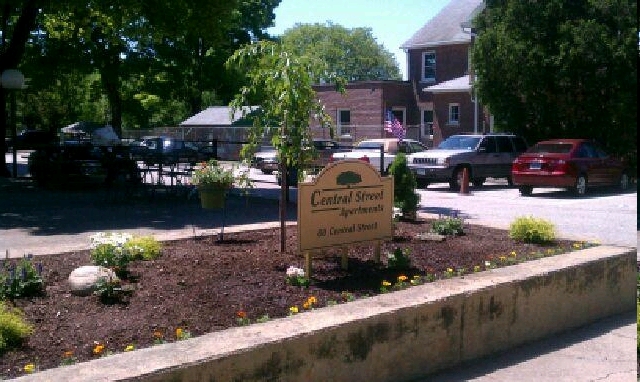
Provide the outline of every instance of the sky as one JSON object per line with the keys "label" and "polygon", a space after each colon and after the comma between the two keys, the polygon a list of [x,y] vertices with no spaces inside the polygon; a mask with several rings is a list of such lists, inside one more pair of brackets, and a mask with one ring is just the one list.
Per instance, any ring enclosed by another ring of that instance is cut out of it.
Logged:
{"label": "sky", "polygon": [[444,7],[451,0],[401,0],[397,1],[381,0],[282,0],[280,4],[275,10],[275,26],[266,30],[273,36],[280,35],[297,23],[308,24],[319,23],[324,24],[328,21],[346,28],[370,27],[374,38],[388,51],[394,55],[401,71],[403,79],[407,80],[406,67],[406,55],[400,47],[405,42]]}

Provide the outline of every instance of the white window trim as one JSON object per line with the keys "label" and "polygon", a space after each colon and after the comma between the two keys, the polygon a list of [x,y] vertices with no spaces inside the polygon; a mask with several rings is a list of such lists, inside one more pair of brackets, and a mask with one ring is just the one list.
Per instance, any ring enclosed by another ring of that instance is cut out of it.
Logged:
{"label": "white window trim", "polygon": [[[336,132],[338,136],[349,135],[351,134],[351,123],[347,124],[343,124],[341,118],[341,112],[346,111],[348,111],[351,116],[351,110],[347,108],[340,108],[342,109],[337,109],[336,122],[337,120],[336,127],[337,127]],[[349,126],[349,131],[345,134],[344,135],[342,130],[343,126]]]}
{"label": "white window trim", "polygon": [[420,117],[421,135],[426,138],[431,139],[433,139],[432,131],[434,122],[433,120],[429,123],[431,123],[431,130],[429,135],[427,131],[426,132],[427,124],[424,118],[425,112],[426,111],[430,111],[432,112],[432,116],[435,120],[435,113],[432,106],[424,108],[423,107],[420,111]]}
{"label": "white window trim", "polygon": [[[436,81],[436,75],[437,61],[436,52],[432,50],[428,51],[426,51],[422,53],[422,61],[421,74],[421,78],[422,82],[433,83],[437,82]],[[425,73],[426,56],[433,54],[434,58],[435,58],[434,77],[432,78],[426,78]]]}
{"label": "white window trim", "polygon": [[[458,103],[450,103],[448,107],[448,124],[451,125],[459,125],[460,123],[460,115],[461,113],[460,108],[460,104]],[[452,120],[452,110],[455,106],[456,107],[458,112],[457,115],[457,120]]]}

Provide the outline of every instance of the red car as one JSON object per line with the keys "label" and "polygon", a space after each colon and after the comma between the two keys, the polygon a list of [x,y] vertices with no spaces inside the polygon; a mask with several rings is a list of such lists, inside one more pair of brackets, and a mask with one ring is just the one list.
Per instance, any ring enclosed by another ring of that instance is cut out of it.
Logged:
{"label": "red car", "polygon": [[596,186],[617,186],[622,190],[626,190],[629,186],[629,176],[624,163],[607,155],[598,145],[588,139],[554,139],[539,142],[515,159],[512,164],[511,174],[514,185],[518,186],[520,193],[525,196],[531,195],[533,187],[541,187],[566,188],[578,195],[584,195],[589,187]]}

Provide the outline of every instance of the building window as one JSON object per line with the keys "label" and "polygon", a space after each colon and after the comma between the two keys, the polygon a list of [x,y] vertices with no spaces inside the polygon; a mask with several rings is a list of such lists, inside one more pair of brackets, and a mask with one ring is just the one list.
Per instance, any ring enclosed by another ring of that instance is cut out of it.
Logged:
{"label": "building window", "polygon": [[392,113],[397,120],[406,128],[405,123],[405,109],[403,108],[393,108],[392,111]]}
{"label": "building window", "polygon": [[339,136],[346,135],[351,135],[351,129],[350,124],[351,126],[350,115],[350,110],[344,109],[338,110],[337,117],[337,132]]}
{"label": "building window", "polygon": [[451,125],[457,125],[459,124],[460,116],[459,104],[455,103],[451,103],[453,104],[449,104],[449,122],[447,122]]}
{"label": "building window", "polygon": [[423,52],[423,66],[422,81],[427,82],[436,82],[436,56],[434,51]]}
{"label": "building window", "polygon": [[432,139],[433,133],[433,110],[423,110],[422,113],[422,123],[421,123],[423,130],[423,137]]}

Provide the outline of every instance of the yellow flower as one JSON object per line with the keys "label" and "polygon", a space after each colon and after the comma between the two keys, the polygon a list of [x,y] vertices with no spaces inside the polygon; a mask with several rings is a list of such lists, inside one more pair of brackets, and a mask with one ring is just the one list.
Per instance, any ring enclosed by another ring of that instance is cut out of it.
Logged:
{"label": "yellow flower", "polygon": [[35,364],[31,363],[29,363],[24,366],[24,371],[29,374],[34,372],[35,370]]}
{"label": "yellow flower", "polygon": [[501,256],[499,257],[500,261],[501,261],[503,262],[507,260],[506,256]]}
{"label": "yellow flower", "polygon": [[582,247],[582,243],[578,242],[577,242],[573,244],[574,249],[580,249]]}
{"label": "yellow flower", "polygon": [[303,308],[305,309],[309,309],[311,306],[307,300],[304,304],[303,302]]}
{"label": "yellow flower", "polygon": [[183,334],[183,332],[182,328],[176,328],[175,334],[176,332],[176,338],[182,338]]}
{"label": "yellow flower", "polygon": [[453,273],[453,269],[451,268],[447,268],[446,272],[449,273]]}
{"label": "yellow flower", "polygon": [[475,265],[474,268],[474,272],[479,272],[481,269],[482,268],[478,265]]}
{"label": "yellow flower", "polygon": [[133,344],[129,344],[129,345],[125,347],[124,351],[126,352],[133,351],[135,348]]}
{"label": "yellow flower", "polygon": [[391,283],[385,280],[383,280],[382,284],[384,287],[388,287],[391,286]]}
{"label": "yellow flower", "polygon": [[515,251],[512,251],[510,255],[513,257],[516,257],[517,255]]}
{"label": "yellow flower", "polygon": [[317,303],[317,299],[313,296],[311,296],[308,298],[308,302],[313,305]]}
{"label": "yellow flower", "polygon": [[403,282],[407,280],[408,279],[407,276],[403,275],[399,275],[401,276],[398,276],[398,282]]}
{"label": "yellow flower", "polygon": [[99,355],[103,353],[105,346],[101,344],[97,343],[94,347],[93,350],[93,354],[95,355]]}
{"label": "yellow flower", "polygon": [[290,312],[290,313],[294,314],[298,313],[298,308],[297,306],[293,306],[289,308]]}
{"label": "yellow flower", "polygon": [[69,358],[73,357],[74,353],[73,351],[66,351],[63,353],[63,357],[65,358]]}

